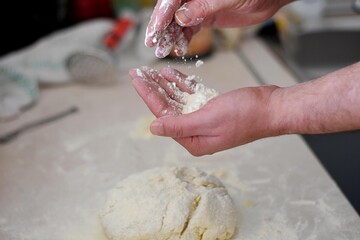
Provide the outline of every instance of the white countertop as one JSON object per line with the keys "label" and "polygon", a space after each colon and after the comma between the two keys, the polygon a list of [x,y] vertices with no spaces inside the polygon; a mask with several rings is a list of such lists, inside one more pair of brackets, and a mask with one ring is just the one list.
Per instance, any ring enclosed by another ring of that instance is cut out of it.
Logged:
{"label": "white countertop", "polygon": [[[146,130],[152,115],[131,85],[130,79],[125,74],[115,86],[101,88],[88,86],[74,85],[42,89],[40,99],[36,106],[22,115],[19,119],[8,123],[0,123],[0,135],[26,122],[58,112],[71,106],[76,106],[81,110],[75,114],[28,132],[9,144],[0,146],[0,239],[14,240],[27,239],[50,239],[105,240],[98,218],[99,210],[103,203],[107,191],[117,182],[130,174],[157,166],[191,165],[212,172],[220,178],[228,188],[231,195],[234,199],[239,212],[239,224],[238,231],[234,239],[255,240],[292,239],[360,239],[360,218],[302,139],[296,135],[276,137],[261,140],[233,149],[200,158],[193,157],[171,139],[151,136]],[[199,68],[195,68],[195,63],[177,64],[173,62],[161,61],[154,63],[155,68],[169,65],[186,73],[198,75],[204,79],[203,83],[222,92],[241,87],[259,85],[256,79],[239,57],[233,52],[218,52],[204,60],[205,64]],[[250,60],[259,62],[259,66],[274,66],[261,69],[260,74],[278,79],[272,84],[289,85],[295,83],[286,80],[288,74],[276,61],[272,61],[264,47],[262,51],[256,41],[244,42],[243,52]],[[257,60],[252,53],[258,56]]]}

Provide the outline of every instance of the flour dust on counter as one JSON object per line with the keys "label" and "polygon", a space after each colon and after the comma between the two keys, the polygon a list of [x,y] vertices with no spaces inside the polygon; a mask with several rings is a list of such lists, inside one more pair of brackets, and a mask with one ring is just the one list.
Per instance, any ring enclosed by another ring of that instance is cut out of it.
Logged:
{"label": "flour dust on counter", "polygon": [[192,240],[197,239],[214,239],[223,240],[230,239],[234,234],[237,223],[237,210],[227,190],[218,178],[197,168],[185,167],[156,167],[132,175],[121,181],[110,192],[100,216],[101,222],[108,237],[114,240],[122,240],[159,239],[157,240],[174,239]]}

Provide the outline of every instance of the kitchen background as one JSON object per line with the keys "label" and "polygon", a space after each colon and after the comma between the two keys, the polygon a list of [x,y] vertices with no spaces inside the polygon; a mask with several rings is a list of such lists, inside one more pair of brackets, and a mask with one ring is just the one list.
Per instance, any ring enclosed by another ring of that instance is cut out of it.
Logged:
{"label": "kitchen background", "polygon": [[[309,80],[360,60],[360,5],[358,0],[338,0],[308,1],[304,0],[293,4],[280,12],[277,16],[265,23],[258,26],[240,31],[243,35],[254,34],[267,44],[269,48],[292,72],[300,82]],[[34,1],[3,1],[1,6],[0,23],[1,34],[0,57],[30,45],[39,39],[58,30],[65,29],[78,23],[97,18],[106,18],[117,19],[124,8],[136,11],[143,8],[150,8],[155,5],[155,1],[107,0],[38,0]],[[320,135],[302,136],[358,212],[360,212],[360,131]]]}

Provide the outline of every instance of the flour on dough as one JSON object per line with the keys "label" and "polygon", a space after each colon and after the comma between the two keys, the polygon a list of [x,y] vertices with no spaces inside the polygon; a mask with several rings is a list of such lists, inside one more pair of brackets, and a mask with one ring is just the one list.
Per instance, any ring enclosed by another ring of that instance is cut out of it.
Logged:
{"label": "flour on dough", "polygon": [[179,167],[150,169],[130,176],[116,185],[110,192],[104,207],[100,215],[102,225],[108,237],[114,240],[139,240],[152,239],[163,240],[167,239],[198,240],[221,240],[230,239],[235,230],[237,215],[233,202],[226,189],[219,179],[196,168]]}

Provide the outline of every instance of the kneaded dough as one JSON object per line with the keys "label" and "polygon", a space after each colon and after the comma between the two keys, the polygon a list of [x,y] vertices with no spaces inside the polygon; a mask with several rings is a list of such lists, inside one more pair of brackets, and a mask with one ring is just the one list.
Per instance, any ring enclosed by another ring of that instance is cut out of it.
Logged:
{"label": "kneaded dough", "polygon": [[151,239],[162,240],[168,239],[199,240],[219,240],[230,239],[235,232],[237,215],[234,204],[226,189],[219,179],[196,168],[180,167],[166,167],[150,169],[130,176],[119,183],[109,193],[108,198],[100,215],[100,219],[105,232],[110,239],[117,240],[147,240]]}

